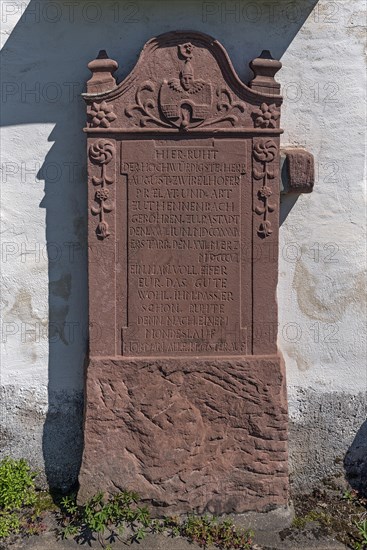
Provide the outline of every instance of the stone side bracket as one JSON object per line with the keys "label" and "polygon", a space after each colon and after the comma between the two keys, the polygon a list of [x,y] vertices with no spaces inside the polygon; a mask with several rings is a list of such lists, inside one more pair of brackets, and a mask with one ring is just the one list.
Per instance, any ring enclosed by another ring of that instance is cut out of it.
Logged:
{"label": "stone side bracket", "polygon": [[281,150],[281,194],[311,193],[313,190],[315,178],[314,159],[313,155],[303,148],[285,148]]}

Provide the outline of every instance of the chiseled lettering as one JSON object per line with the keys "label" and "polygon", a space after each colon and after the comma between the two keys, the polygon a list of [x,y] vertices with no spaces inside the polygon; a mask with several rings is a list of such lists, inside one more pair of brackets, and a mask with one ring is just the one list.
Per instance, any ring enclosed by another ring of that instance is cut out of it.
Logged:
{"label": "chiseled lettering", "polygon": [[122,171],[128,174],[128,263],[129,299],[133,299],[133,306],[129,314],[129,327],[133,328],[134,342],[125,342],[126,353],[232,353],[241,349],[237,336],[240,323],[239,296],[241,236],[241,177],[246,171],[245,163],[231,161],[231,154],[227,152],[224,159],[218,147],[171,144],[167,146],[155,145],[152,156],[141,162],[122,162]]}
{"label": "chiseled lettering", "polygon": [[213,147],[207,148],[193,148],[185,147],[181,148],[169,147],[157,147],[155,151],[156,155],[156,159],[161,160],[179,160],[183,159],[194,160],[215,160],[217,155],[218,151],[212,148]]}

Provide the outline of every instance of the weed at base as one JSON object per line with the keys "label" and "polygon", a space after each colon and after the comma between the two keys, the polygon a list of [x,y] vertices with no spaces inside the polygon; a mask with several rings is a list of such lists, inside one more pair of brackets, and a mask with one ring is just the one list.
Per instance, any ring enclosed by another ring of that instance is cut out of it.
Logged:
{"label": "weed at base", "polygon": [[[160,520],[151,518],[148,508],[138,506],[138,495],[126,491],[110,497],[106,500],[101,492],[92,498],[83,507],[77,504],[75,495],[63,498],[61,502],[61,512],[59,516],[59,537],[66,538],[71,536],[79,543],[89,543],[97,537],[102,546],[106,548],[105,541],[113,543],[116,539],[120,540],[126,528],[132,532],[128,539],[131,542],[140,542],[149,534],[161,533],[171,537],[183,537],[203,548],[213,545],[223,550],[251,550],[253,532],[237,528],[231,520],[225,520],[221,522],[216,518],[205,516],[201,517],[191,515],[184,519],[173,516],[166,517]],[[106,531],[110,533],[105,537]]]}

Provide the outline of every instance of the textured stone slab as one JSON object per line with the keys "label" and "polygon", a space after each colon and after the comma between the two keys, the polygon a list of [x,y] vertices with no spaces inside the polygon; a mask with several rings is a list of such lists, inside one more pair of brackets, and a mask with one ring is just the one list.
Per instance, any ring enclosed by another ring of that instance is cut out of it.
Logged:
{"label": "textured stone slab", "polygon": [[282,101],[274,76],[282,65],[265,52],[251,64],[255,77],[248,87],[239,80],[222,45],[209,36],[194,32],[171,32],[150,40],[144,47],[135,69],[118,85],[112,75],[118,65],[103,52],[89,66],[93,75],[87,86],[88,182],[88,206],[90,361],[87,372],[85,447],[80,479],[80,500],[99,490],[113,491],[128,488],[138,491],[144,499],[167,512],[211,511],[215,513],[236,513],[287,504],[287,425],[284,371],[277,353],[277,305],[276,300],[279,216],[280,109]]}
{"label": "textured stone slab", "polygon": [[287,503],[287,411],[283,365],[278,357],[268,357],[220,360],[172,359],[132,360],[93,359],[88,367],[87,384],[87,402],[83,466],[80,476],[80,498],[84,499],[99,490],[134,489],[144,498],[160,506],[165,513],[182,513],[190,511],[222,513],[262,510],[268,506]]}

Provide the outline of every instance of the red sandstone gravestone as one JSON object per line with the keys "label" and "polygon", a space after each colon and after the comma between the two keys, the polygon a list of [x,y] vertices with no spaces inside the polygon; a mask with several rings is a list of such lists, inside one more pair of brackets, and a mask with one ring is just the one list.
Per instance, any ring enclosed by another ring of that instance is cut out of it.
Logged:
{"label": "red sandstone gravestone", "polygon": [[117,86],[112,74],[118,66],[103,51],[89,66],[93,74],[84,97],[88,105],[89,249],[90,358],[86,378],[85,446],[80,478],[80,500],[100,490],[111,492],[122,489],[133,489],[166,513],[209,510],[218,513],[258,510],[287,503],[287,409],[284,368],[277,349],[277,303],[279,184],[280,89],[273,77],[282,65],[265,52],[250,64],[256,76],[247,87],[239,80],[223,47],[215,39],[196,32],[171,32],[148,41],[133,72]]}

